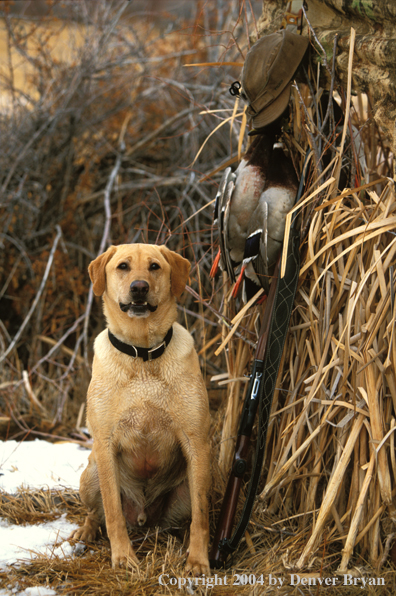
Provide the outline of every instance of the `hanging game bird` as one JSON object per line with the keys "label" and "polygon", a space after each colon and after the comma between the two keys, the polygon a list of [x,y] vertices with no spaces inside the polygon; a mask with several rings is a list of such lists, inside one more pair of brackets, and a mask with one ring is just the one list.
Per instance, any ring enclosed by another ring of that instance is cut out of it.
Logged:
{"label": "hanging game bird", "polygon": [[268,291],[270,278],[282,245],[286,215],[294,205],[298,184],[291,160],[284,153],[280,145],[275,143],[275,135],[269,133],[256,136],[235,172],[227,168],[220,183],[215,202],[214,223],[218,227],[220,248],[211,271],[212,277],[216,272],[218,264],[226,271],[231,281],[236,283],[233,294],[236,295],[242,281],[244,288],[243,297],[245,301],[250,299],[261,286]]}

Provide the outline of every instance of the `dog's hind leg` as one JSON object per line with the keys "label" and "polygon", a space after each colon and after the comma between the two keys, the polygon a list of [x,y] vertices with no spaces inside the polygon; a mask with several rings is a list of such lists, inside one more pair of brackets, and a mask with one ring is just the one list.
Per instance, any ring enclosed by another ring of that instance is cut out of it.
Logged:
{"label": "dog's hind leg", "polygon": [[182,525],[191,518],[191,503],[190,492],[187,477],[182,483],[175,488],[169,493],[168,493],[163,513],[163,515],[159,521],[162,527],[174,527]]}
{"label": "dog's hind leg", "polygon": [[88,514],[85,519],[84,525],[76,530],[71,534],[70,539],[77,540],[81,540],[87,542],[93,541],[96,537],[99,527],[105,525],[105,519],[103,506],[100,489],[98,473],[96,463],[92,453],[89,458],[89,462],[87,467],[82,474],[80,481],[80,489],[79,493],[82,502],[88,510]]}

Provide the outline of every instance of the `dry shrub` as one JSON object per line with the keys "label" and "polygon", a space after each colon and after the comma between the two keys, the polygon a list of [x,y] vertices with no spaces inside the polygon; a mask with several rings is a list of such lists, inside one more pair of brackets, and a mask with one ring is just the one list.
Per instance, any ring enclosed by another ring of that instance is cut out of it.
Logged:
{"label": "dry shrub", "polygon": [[[0,238],[3,247],[0,264],[0,340],[2,351],[1,408],[12,426],[25,415],[37,427],[40,420],[52,421],[54,433],[64,422],[75,424],[78,410],[85,393],[90,366],[92,340],[103,324],[99,300],[94,302],[87,273],[88,263],[111,243],[146,242],[165,243],[194,261],[191,282],[207,299],[213,295],[208,275],[211,257],[211,208],[207,209],[217,185],[216,181],[199,179],[236,151],[239,123],[220,128],[192,167],[193,159],[214,125],[224,120],[234,103],[226,89],[235,77],[226,66],[217,69],[184,66],[188,63],[241,59],[235,36],[239,35],[239,44],[244,33],[238,21],[239,7],[235,0],[226,7],[195,5],[189,21],[178,15],[160,14],[154,19],[147,18],[125,1],[68,3],[75,17],[67,22],[56,17],[63,3],[48,2],[48,15],[32,21],[14,17],[4,5],[3,26],[8,48],[8,68],[2,69],[1,88],[7,103],[0,115],[0,129],[2,138],[0,215],[3,222]],[[196,336],[198,349],[202,347],[202,316],[193,297],[185,297],[185,320]]]}

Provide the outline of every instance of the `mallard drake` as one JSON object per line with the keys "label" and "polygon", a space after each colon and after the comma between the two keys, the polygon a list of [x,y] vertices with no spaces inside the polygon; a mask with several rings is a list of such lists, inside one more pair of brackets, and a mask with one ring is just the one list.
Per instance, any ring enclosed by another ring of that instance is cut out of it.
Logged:
{"label": "mallard drake", "polygon": [[[298,184],[292,163],[285,155],[281,147],[275,147],[272,152],[266,184],[257,206],[250,219],[241,269],[240,281],[245,277],[244,290],[244,299],[248,300],[257,291],[257,287],[262,287],[268,292],[270,278],[276,263],[279,252],[282,246],[285,228],[286,216],[293,206],[295,201]],[[247,283],[246,278],[252,281],[254,285]],[[238,290],[239,284],[236,284],[235,294]]]}
{"label": "mallard drake", "polygon": [[265,184],[265,175],[271,143],[269,137],[260,135],[256,137],[243,157],[234,174],[230,167],[226,169],[220,182],[215,202],[214,215],[214,225],[218,227],[220,248],[212,270],[212,276],[216,273],[218,264],[227,272],[231,280],[235,280],[234,270],[242,261],[245,248],[245,241],[248,234],[248,227],[251,216],[258,203]]}
{"label": "mallard drake", "polygon": [[[286,215],[293,206],[297,190],[297,180],[291,160],[287,157],[279,144],[274,145],[275,137],[271,134],[260,134],[255,137],[234,175],[229,167],[224,174],[216,197],[215,208],[215,222],[218,226],[220,249],[219,254],[212,270],[213,275],[219,261],[222,269],[227,271],[231,281],[235,281],[235,270],[240,267],[239,275],[234,293],[235,295],[244,277],[246,282],[244,294],[248,299],[254,288],[261,287],[268,290],[268,280],[282,244]],[[254,283],[253,287],[247,279]]]}

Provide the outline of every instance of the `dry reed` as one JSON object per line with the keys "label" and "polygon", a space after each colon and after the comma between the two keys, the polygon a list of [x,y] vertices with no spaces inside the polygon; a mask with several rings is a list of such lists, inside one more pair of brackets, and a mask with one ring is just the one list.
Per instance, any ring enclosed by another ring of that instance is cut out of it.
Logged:
{"label": "dry reed", "polygon": [[[290,526],[298,538],[287,565],[298,572],[318,565],[321,557],[330,558],[334,569],[345,574],[358,559],[367,560],[378,571],[387,559],[394,536],[395,511],[394,504],[395,471],[394,436],[396,411],[394,278],[396,209],[394,181],[377,161],[379,139],[367,134],[368,120],[351,107],[351,88],[354,36],[351,31],[349,78],[343,110],[344,124],[327,133],[327,147],[317,148],[322,136],[319,119],[321,90],[314,72],[307,84],[296,84],[293,113],[293,137],[286,136],[286,141],[301,172],[307,150],[311,148],[311,175],[306,192],[294,210],[301,214],[301,227],[307,231],[300,249],[303,257],[296,300],[279,373],[270,420],[263,483],[253,523],[268,525],[268,515],[278,525]],[[227,350],[228,380],[239,380],[230,385],[219,458],[220,469],[224,472],[229,464],[237,423],[235,413],[240,411],[243,396],[235,393],[240,377],[250,371],[241,358],[241,339],[222,343]],[[349,180],[350,187],[338,187],[346,160],[353,175]],[[323,155],[330,147],[333,156],[324,167]],[[257,311],[247,315],[251,326]],[[225,305],[230,290],[225,284]],[[227,339],[231,338],[234,329],[227,329]],[[289,213],[285,238],[292,218]],[[365,167],[365,163],[375,164],[375,169]]]}

